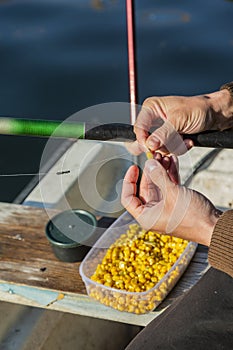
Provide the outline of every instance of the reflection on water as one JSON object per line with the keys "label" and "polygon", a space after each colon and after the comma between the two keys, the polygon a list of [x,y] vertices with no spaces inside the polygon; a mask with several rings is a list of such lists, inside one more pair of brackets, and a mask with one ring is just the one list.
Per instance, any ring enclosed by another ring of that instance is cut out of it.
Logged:
{"label": "reflection on water", "polygon": [[146,11],[141,15],[142,19],[142,22],[147,25],[154,26],[152,25],[159,26],[172,26],[177,24],[181,22],[190,22],[191,17],[189,13],[187,12],[182,11],[178,11],[174,9],[165,10],[157,9],[151,9]]}
{"label": "reflection on water", "polygon": [[92,8],[96,10],[103,10],[110,6],[112,6],[118,1],[116,0],[107,0],[109,1],[103,0],[91,0],[90,3]]}

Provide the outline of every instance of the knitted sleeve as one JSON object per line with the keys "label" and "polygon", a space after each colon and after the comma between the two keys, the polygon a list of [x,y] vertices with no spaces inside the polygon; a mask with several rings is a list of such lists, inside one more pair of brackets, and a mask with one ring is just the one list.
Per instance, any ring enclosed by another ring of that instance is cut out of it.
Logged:
{"label": "knitted sleeve", "polygon": [[232,276],[233,278],[233,210],[230,210],[223,213],[220,217],[214,229],[209,249],[208,259],[210,264],[215,268],[220,270]]}

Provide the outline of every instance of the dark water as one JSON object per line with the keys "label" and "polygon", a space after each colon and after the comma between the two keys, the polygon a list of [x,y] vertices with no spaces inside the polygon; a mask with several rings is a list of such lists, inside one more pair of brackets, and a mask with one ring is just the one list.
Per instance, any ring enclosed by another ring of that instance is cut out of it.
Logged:
{"label": "dark water", "polygon": [[[102,1],[74,0],[0,0],[0,115],[8,115],[20,117],[63,120],[80,109],[105,102],[128,101],[127,49],[125,4],[123,0]],[[137,0],[135,4],[136,13],[139,103],[146,97],[150,95],[179,94],[187,95],[216,90],[224,82],[232,80],[233,44],[232,20],[233,16],[233,2],[224,0],[195,0],[171,1]],[[0,136],[1,153],[0,160],[0,173],[17,172],[37,172],[41,154],[46,140],[30,138]],[[0,201],[11,201],[31,178],[0,178]],[[125,116],[121,116],[126,123]]]}

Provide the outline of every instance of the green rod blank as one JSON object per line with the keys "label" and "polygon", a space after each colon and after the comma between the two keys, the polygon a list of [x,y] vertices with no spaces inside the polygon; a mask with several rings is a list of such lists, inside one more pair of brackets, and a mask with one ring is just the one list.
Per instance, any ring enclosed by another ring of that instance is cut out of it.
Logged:
{"label": "green rod blank", "polygon": [[84,138],[85,134],[85,123],[81,122],[61,122],[57,121],[35,120],[23,119],[9,118],[5,118],[1,117],[0,120],[0,134],[15,135],[37,136],[42,137],[48,137],[52,136],[55,137],[78,138]]}

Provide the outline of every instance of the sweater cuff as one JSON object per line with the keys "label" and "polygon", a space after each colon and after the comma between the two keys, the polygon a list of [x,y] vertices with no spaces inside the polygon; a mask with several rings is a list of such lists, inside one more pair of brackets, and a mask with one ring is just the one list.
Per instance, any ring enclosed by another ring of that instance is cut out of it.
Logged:
{"label": "sweater cuff", "polygon": [[212,235],[208,256],[209,262],[213,267],[222,271],[232,276],[233,278],[233,210],[229,210],[222,214],[217,222]]}
{"label": "sweater cuff", "polygon": [[230,94],[232,99],[233,99],[233,82],[228,82],[230,83],[227,83],[221,86],[220,89],[221,90],[226,89],[228,90]]}

